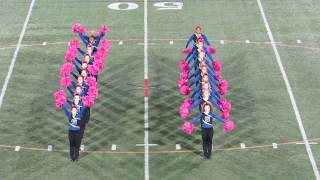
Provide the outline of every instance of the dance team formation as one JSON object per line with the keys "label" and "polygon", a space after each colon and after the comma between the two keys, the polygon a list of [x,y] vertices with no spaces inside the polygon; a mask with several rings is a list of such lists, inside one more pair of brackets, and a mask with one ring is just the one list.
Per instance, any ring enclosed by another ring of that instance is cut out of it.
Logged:
{"label": "dance team formation", "polygon": [[[187,96],[179,110],[179,114],[184,120],[182,127],[183,131],[188,134],[193,134],[195,127],[195,123],[200,122],[203,145],[204,159],[210,159],[212,148],[212,140],[214,132],[213,128],[223,124],[224,131],[229,132],[233,130],[234,126],[234,121],[230,119],[231,104],[226,100],[225,96],[228,90],[228,82],[222,78],[221,72],[222,64],[212,56],[217,51],[212,46],[205,35],[201,33],[201,27],[197,26],[194,33],[188,40],[183,51],[186,55],[185,59],[180,61],[180,77],[178,84],[181,94]],[[61,81],[60,80],[61,89],[54,93],[55,103],[56,108],[64,110],[68,120],[69,139],[70,147],[70,157],[72,161],[77,161],[79,157],[79,150],[86,126],[90,119],[90,109],[98,95],[98,75],[105,67],[104,61],[108,56],[111,44],[108,40],[102,38],[107,34],[109,30],[107,26],[102,26],[99,32],[91,31],[87,36],[86,29],[80,24],[74,24],[72,27],[72,32],[78,34],[86,50],[82,50],[80,41],[77,39],[72,39],[69,43],[69,47],[65,55],[65,62],[61,67],[60,71]],[[198,115],[191,120],[187,120],[194,109],[200,110]],[[69,96],[65,91],[69,91]]]}
{"label": "dance team formation", "polygon": [[[60,85],[62,89],[54,93],[55,103],[56,108],[64,110],[69,123],[68,125],[70,149],[70,157],[72,161],[77,161],[79,157],[79,150],[86,126],[90,119],[90,108],[94,103],[95,100],[98,96],[98,85],[97,81],[99,72],[103,70],[105,65],[104,60],[108,57],[109,49],[111,45],[110,41],[106,39],[102,39],[108,32],[109,30],[107,26],[103,25],[98,33],[91,31],[89,36],[86,33],[86,28],[79,24],[74,24],[72,27],[72,32],[78,34],[86,50],[81,49],[79,39],[73,39],[68,43],[69,47],[65,55],[65,63],[61,66],[60,71],[61,80]],[[65,93],[64,89],[67,89],[69,96]]]}
{"label": "dance team formation", "polygon": [[[201,27],[197,26],[195,29],[195,33],[191,35],[191,36],[187,42],[183,53],[187,55],[185,59],[180,61],[180,71],[181,69],[180,77],[178,84],[181,94],[188,97],[184,101],[179,110],[180,115],[184,120],[190,115],[193,110],[198,108],[199,112],[197,116],[190,121],[186,120],[182,126],[183,131],[188,134],[192,134],[195,128],[194,124],[200,121],[203,144],[204,159],[210,159],[212,148],[213,128],[223,123],[223,129],[227,132],[233,131],[234,121],[230,119],[231,104],[224,98],[228,90],[228,82],[222,78],[221,72],[222,64],[211,55],[216,53],[215,47],[212,47],[206,36],[201,33]],[[190,43],[193,46],[189,47]],[[220,112],[220,115],[216,114]],[[191,95],[192,88],[193,90]]]}

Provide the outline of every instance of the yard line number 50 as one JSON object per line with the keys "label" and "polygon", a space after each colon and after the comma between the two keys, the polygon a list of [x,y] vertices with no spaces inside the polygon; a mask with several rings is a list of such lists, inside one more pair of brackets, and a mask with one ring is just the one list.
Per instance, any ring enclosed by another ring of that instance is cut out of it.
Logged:
{"label": "yard line number 50", "polygon": [[[153,6],[157,8],[157,10],[181,10],[183,6],[183,2],[158,2],[153,4]],[[133,10],[138,8],[139,6],[138,4],[131,2],[115,2],[117,3],[112,3],[108,5],[108,8],[114,10]]]}

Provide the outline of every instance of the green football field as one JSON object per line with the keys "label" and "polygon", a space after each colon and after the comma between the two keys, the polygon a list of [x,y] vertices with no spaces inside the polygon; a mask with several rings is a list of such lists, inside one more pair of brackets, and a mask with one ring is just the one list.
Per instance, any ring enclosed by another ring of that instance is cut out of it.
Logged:
{"label": "green football field", "polygon": [[[7,180],[74,180],[101,180],[238,180],[308,180],[319,179],[320,149],[320,120],[320,78],[319,74],[320,66],[320,1],[308,0],[166,0],[174,3],[152,0],[0,0],[0,86],[3,100],[0,104],[0,179]],[[214,152],[211,160],[204,160],[201,153],[202,143],[199,126],[193,135],[185,135],[180,127],[183,122],[178,112],[184,97],[180,95],[177,83],[179,76],[179,61],[185,57],[181,52],[187,39],[193,32],[194,26],[200,24],[204,32],[217,50],[216,58],[223,63],[222,74],[230,86],[227,98],[233,105],[231,115],[235,122],[235,129],[230,133],[224,132],[222,128],[216,128],[213,142]],[[91,120],[87,127],[83,141],[84,148],[79,161],[74,163],[69,160],[68,151],[67,120],[62,110],[55,110],[52,93],[59,89],[59,72],[69,40],[78,37],[69,30],[74,22],[78,22],[90,29],[99,29],[102,24],[107,24],[111,30],[106,37],[112,41],[109,57],[106,61],[106,68],[99,76],[99,96],[91,111]],[[148,71],[149,95],[146,110],[144,96],[144,79],[146,58]],[[146,133],[150,151],[145,151]],[[48,151],[48,145],[53,145],[53,151]],[[149,128],[144,128],[147,119]],[[15,151],[16,146],[20,146],[20,151]],[[146,37],[149,44],[143,44]],[[112,145],[116,145],[116,150],[112,150]],[[176,149],[178,143],[182,149]],[[270,41],[270,34],[275,39]],[[145,30],[147,25],[147,37]]]}

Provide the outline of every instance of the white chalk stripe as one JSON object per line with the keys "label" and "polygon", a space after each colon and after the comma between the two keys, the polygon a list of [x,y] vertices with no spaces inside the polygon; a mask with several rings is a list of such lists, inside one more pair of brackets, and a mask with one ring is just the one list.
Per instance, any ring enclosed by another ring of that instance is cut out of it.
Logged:
{"label": "white chalk stripe", "polygon": [[[149,129],[149,110],[148,97],[144,97],[144,145],[144,180],[149,180]],[[144,78],[145,82],[147,80],[148,82],[148,1],[146,0],[144,0]]]}
{"label": "white chalk stripe", "polygon": [[[319,144],[317,142],[309,142],[308,144],[312,145]],[[303,142],[300,142],[295,144],[299,145],[305,145],[305,143]]]}
{"label": "white chalk stripe", "polygon": [[158,146],[158,144],[136,144],[136,146]]}

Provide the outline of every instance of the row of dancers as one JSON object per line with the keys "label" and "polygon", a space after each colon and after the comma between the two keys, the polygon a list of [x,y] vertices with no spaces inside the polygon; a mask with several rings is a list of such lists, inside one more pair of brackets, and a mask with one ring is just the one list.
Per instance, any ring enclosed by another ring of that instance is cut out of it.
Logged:
{"label": "row of dancers", "polygon": [[61,87],[67,89],[69,96],[68,96],[63,89],[56,91],[54,95],[57,109],[63,109],[68,119],[68,135],[70,146],[70,158],[73,162],[78,160],[81,142],[83,137],[86,126],[90,120],[90,109],[98,95],[98,85],[97,81],[99,72],[104,69],[104,61],[108,56],[111,43],[106,39],[101,40],[109,30],[107,26],[102,26],[98,33],[91,31],[90,35],[86,35],[86,29],[80,24],[74,24],[72,27],[72,32],[77,33],[86,49],[87,50],[82,50],[80,46],[81,44],[78,39],[74,39],[69,42],[69,47],[65,55],[65,62],[60,69],[60,74],[61,78],[60,83]]}
{"label": "row of dancers", "polygon": [[[190,121],[186,121],[182,126],[183,131],[188,134],[192,134],[195,128],[194,124],[200,121],[201,127],[201,132],[203,143],[203,151],[205,159],[210,159],[212,150],[212,140],[214,132],[213,128],[221,124],[226,132],[232,131],[235,123],[230,118],[231,104],[222,96],[225,96],[228,90],[228,82],[222,78],[221,72],[222,64],[211,55],[217,51],[211,45],[206,36],[201,31],[201,27],[197,26],[195,29],[195,33],[190,36],[183,51],[187,55],[185,59],[180,62],[180,68],[181,72],[178,84],[181,94],[189,97],[185,99],[179,110],[180,115],[184,120],[190,115],[192,111],[198,107],[199,112],[197,116]],[[193,42],[192,46],[189,49],[189,45]],[[216,114],[220,111],[220,115]]]}

